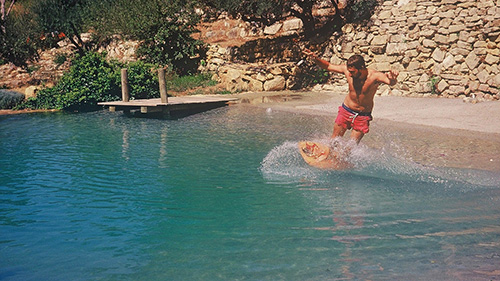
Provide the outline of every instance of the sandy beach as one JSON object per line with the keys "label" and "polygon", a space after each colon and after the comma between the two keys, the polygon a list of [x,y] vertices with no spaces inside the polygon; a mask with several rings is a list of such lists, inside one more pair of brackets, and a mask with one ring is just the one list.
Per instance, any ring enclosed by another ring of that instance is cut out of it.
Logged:
{"label": "sandy beach", "polygon": [[[390,96],[376,96],[373,114],[374,119],[371,123],[371,131],[363,138],[362,143],[371,147],[380,147],[389,142],[394,142],[409,157],[414,161],[425,165],[493,171],[500,172],[500,101],[490,101],[473,104],[464,102],[460,99],[430,98],[417,98]],[[332,126],[338,107],[346,96],[337,92],[277,92],[275,93],[244,93],[237,96],[243,101],[260,107],[306,114],[321,115],[331,117]],[[324,132],[326,136],[332,132]]]}

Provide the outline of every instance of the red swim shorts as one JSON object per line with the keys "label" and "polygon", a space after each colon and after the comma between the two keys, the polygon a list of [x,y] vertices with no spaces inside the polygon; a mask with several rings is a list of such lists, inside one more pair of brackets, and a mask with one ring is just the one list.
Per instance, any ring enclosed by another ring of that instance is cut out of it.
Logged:
{"label": "red swim shorts", "polygon": [[351,129],[365,133],[365,134],[369,132],[369,122],[373,119],[371,113],[363,112],[357,112],[353,110],[342,104],[342,106],[339,106],[338,114],[335,123],[339,125],[345,129]]}

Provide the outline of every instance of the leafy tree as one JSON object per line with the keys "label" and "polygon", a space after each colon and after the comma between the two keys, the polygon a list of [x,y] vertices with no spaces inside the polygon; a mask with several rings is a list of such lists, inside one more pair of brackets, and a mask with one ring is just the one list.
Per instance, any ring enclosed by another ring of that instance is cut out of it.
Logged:
{"label": "leafy tree", "polygon": [[[4,0],[0,0],[0,12],[1,16],[0,21],[0,60],[10,62],[18,66],[27,68],[27,61],[35,61],[38,57],[37,47],[39,40],[39,30],[33,20],[29,12],[29,9],[23,8],[13,9],[15,2],[14,0],[9,3]],[[23,4],[29,8],[29,3]]]}
{"label": "leafy tree", "polygon": [[[13,7],[15,3],[15,0],[12,0],[9,5],[9,3],[6,3],[6,0],[0,0],[0,31],[4,34],[6,33],[6,29],[5,22]],[[6,11],[6,4],[8,4],[8,8]]]}
{"label": "leafy tree", "polygon": [[341,2],[346,6],[340,5],[339,0],[331,0],[329,1],[333,10],[332,15],[326,19],[313,15],[313,8],[318,5],[322,4],[325,0],[231,0],[226,0],[222,1],[214,0],[199,0],[205,5],[219,11],[225,11],[235,16],[239,15],[249,20],[253,20],[269,24],[287,17],[291,15],[301,19],[304,25],[304,32],[307,37],[312,37],[326,30],[333,31],[340,30],[345,23],[362,21],[369,18],[378,3],[378,0],[345,0]]}
{"label": "leafy tree", "polygon": [[39,25],[45,34],[49,34],[59,37],[57,38],[67,37],[78,50],[81,55],[89,49],[81,39],[80,34],[86,31],[84,28],[85,19],[88,14],[88,5],[93,1],[89,0],[40,0],[33,5],[32,10],[36,17]]}
{"label": "leafy tree", "polygon": [[91,8],[93,12],[95,25],[93,27],[101,36],[108,37],[115,34],[120,34],[127,38],[136,39],[141,41],[138,51],[138,55],[147,62],[170,67],[181,74],[193,73],[197,67],[192,58],[203,52],[203,45],[201,41],[195,40],[191,35],[196,31],[196,26],[201,18],[193,11],[196,4],[195,0],[145,0],[141,1],[129,0],[105,0]]}

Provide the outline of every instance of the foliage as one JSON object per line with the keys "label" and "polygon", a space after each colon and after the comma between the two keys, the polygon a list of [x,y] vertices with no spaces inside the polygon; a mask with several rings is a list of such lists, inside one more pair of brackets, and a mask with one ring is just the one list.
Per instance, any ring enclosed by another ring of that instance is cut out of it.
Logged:
{"label": "foliage", "polygon": [[345,11],[345,16],[346,22],[354,23],[361,22],[367,20],[372,16],[375,9],[379,4],[379,0],[347,0],[347,8]]}
{"label": "foliage", "polygon": [[438,84],[441,79],[439,76],[432,76],[429,80],[429,84],[431,89],[431,93],[434,94],[438,94],[436,87],[437,87],[436,85]]}
{"label": "foliage", "polygon": [[20,106],[22,108],[43,109],[90,110],[97,108],[97,102],[118,100],[121,99],[121,78],[120,69],[124,67],[128,68],[128,77],[130,89],[130,95],[131,99],[147,98],[156,98],[160,97],[158,84],[158,79],[155,72],[156,66],[152,64],[145,63],[140,61],[127,64],[106,61],[105,54],[101,54],[93,52],[88,52],[83,56],[77,55],[71,63],[71,67],[54,87],[39,91],[36,98],[31,98]]}
{"label": "foliage", "polygon": [[378,4],[379,0],[346,0],[346,7],[339,7],[338,1],[334,0],[330,2],[334,11],[331,15],[326,17],[313,15],[313,7],[324,4],[324,0],[278,0],[274,1],[262,0],[226,0],[222,1],[212,0],[198,0],[203,4],[217,11],[225,11],[234,16],[241,16],[248,20],[261,22],[268,25],[292,15],[301,19],[304,25],[304,32],[306,36],[310,38],[315,37],[318,33],[338,31],[345,23],[354,23],[369,19]]}
{"label": "foliage", "polygon": [[169,65],[173,70],[182,75],[191,74],[196,72],[198,66],[197,61],[193,59],[202,48],[203,45],[201,41],[193,39],[190,35],[194,30],[187,26],[171,22],[165,22],[154,31],[153,30],[154,35],[152,37],[144,38],[142,42],[137,50],[137,54],[149,62],[161,65]]}
{"label": "foliage", "polygon": [[0,90],[0,109],[9,109],[13,108],[24,100],[24,95],[13,91],[9,91],[1,89]]}
{"label": "foliage", "polygon": [[38,58],[37,45],[39,41],[39,30],[35,23],[31,20],[31,16],[27,10],[19,9],[10,13],[8,18],[6,18],[2,25],[2,29],[0,29],[0,60],[13,63],[14,65],[26,68],[28,61],[34,61]]}
{"label": "foliage", "polygon": [[176,92],[182,92],[191,89],[199,87],[206,87],[213,86],[217,84],[217,82],[211,79],[211,75],[207,73],[200,74],[185,76],[179,76],[175,74],[171,75],[167,80],[167,86],[169,90]]}
{"label": "foliage", "polygon": [[298,69],[293,81],[295,85],[294,88],[305,88],[313,86],[319,84],[323,84],[327,83],[330,78],[330,73],[326,70],[309,61],[305,61]]}
{"label": "foliage", "polygon": [[78,50],[80,54],[83,54],[88,48],[80,37],[80,34],[86,31],[84,27],[85,20],[88,20],[88,5],[91,5],[91,0],[42,0],[36,2],[31,9],[37,20],[38,25],[44,33],[46,43],[53,43],[59,39],[67,37]]}
{"label": "foliage", "polygon": [[[129,91],[131,99],[142,99],[159,98],[160,96],[157,73],[156,70],[158,68],[156,65],[147,63],[140,61],[132,62],[127,65],[120,66],[127,68],[127,72],[129,84]],[[117,72],[116,75],[117,80],[115,81],[116,85],[121,85],[121,72],[119,68],[116,69]]]}
{"label": "foliage", "polygon": [[116,75],[115,66],[107,62],[103,54],[90,52],[83,56],[77,56],[72,62],[69,72],[65,73],[54,87],[39,91],[36,98],[30,98],[21,106],[34,109],[47,109],[86,110],[91,109],[97,105],[97,102],[104,101],[118,100],[120,97],[120,89],[116,84]]}
{"label": "foliage", "polygon": [[61,54],[57,54],[54,60],[54,63],[58,65],[60,65],[64,64],[67,60],[68,58],[66,54],[59,53]]}
{"label": "foliage", "polygon": [[136,39],[142,41],[136,53],[147,62],[169,67],[181,75],[197,72],[197,61],[191,59],[204,51],[202,42],[194,39],[191,35],[195,32],[200,19],[194,11],[195,0],[144,0],[139,3],[134,0],[107,0],[93,6],[92,11],[94,24],[93,29],[103,37],[108,37],[114,34],[120,34],[128,38]]}

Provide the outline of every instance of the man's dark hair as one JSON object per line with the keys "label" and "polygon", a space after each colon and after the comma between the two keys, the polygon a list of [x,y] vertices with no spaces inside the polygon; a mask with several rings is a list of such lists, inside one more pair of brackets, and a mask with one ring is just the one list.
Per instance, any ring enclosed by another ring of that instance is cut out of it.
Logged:
{"label": "man's dark hair", "polygon": [[365,69],[366,67],[365,62],[362,56],[360,55],[352,55],[347,61],[347,67],[353,67],[357,69]]}

